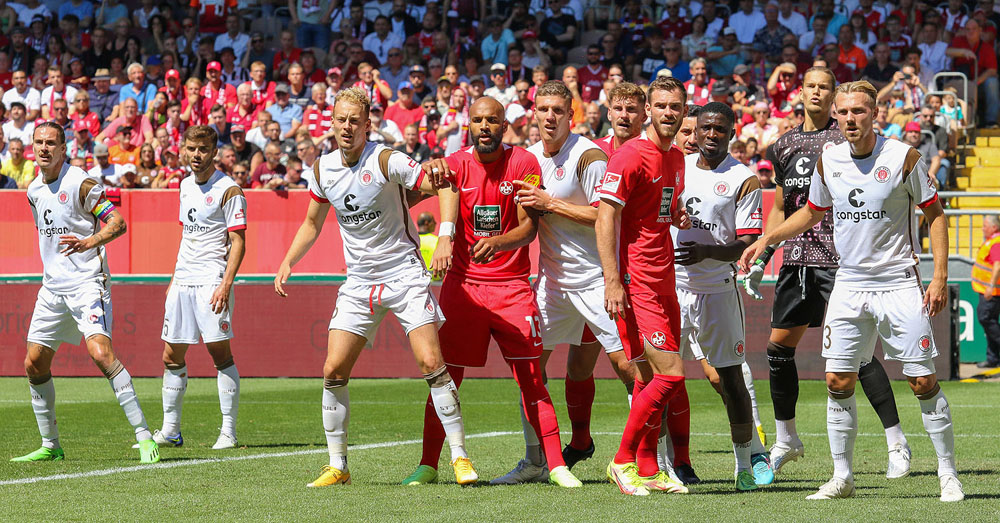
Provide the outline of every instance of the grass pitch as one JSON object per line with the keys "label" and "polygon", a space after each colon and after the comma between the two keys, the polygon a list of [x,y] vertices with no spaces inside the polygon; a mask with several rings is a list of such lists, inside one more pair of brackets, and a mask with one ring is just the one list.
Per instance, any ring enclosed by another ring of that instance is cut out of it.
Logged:
{"label": "grass pitch", "polygon": [[[454,485],[445,448],[439,485],[404,487],[397,485],[418,464],[425,383],[420,380],[352,380],[351,385],[350,460],[353,485],[321,489],[306,489],[327,459],[320,414],[321,379],[243,379],[238,427],[239,450],[212,451],[220,422],[215,379],[191,379],[184,403],[184,448],[162,448],[160,465],[140,466],[130,430],[104,379],[56,378],[57,412],[66,462],[8,463],[6,459],[32,451],[40,445],[25,379],[0,379],[0,520],[281,520],[476,521],[487,520],[638,521],[652,517],[679,521],[918,520],[997,521],[1000,515],[1000,428],[996,416],[1000,383],[942,384],[953,408],[959,471],[968,499],[958,504],[940,504],[934,451],[922,427],[918,405],[904,382],[893,382],[903,426],[913,452],[913,472],[907,479],[885,480],[886,448],[882,428],[863,396],[859,398],[860,430],[855,457],[857,497],[848,501],[810,502],[805,500],[832,472],[825,427],[825,386],[819,382],[802,383],[797,425],[806,446],[806,458],[788,466],[773,485],[752,493],[735,493],[732,483],[733,463],[726,419],[721,401],[704,379],[687,382],[692,405],[692,461],[703,482],[687,496],[658,495],[629,499],[605,480],[604,469],[617,446],[627,413],[624,389],[617,381],[598,380],[593,420],[597,455],[574,468],[585,488],[569,491],[545,484],[503,487]],[[466,380],[461,390],[470,454],[484,481],[506,473],[523,454],[515,385],[509,380]],[[161,422],[160,379],[136,379],[135,385],[152,429]],[[562,379],[549,382],[565,441],[569,441]],[[769,439],[775,430],[766,381],[756,384]]]}

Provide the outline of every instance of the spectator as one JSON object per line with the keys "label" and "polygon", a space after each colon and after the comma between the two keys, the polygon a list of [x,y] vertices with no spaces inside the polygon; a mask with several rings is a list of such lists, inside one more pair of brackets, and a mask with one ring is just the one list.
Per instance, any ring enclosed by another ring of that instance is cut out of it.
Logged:
{"label": "spectator", "polygon": [[866,51],[862,48],[855,45],[855,29],[850,25],[845,25],[840,28],[838,35],[838,41],[839,49],[838,62],[850,67],[854,73],[855,78],[867,65],[867,60]]}
{"label": "spectator", "polygon": [[93,154],[95,143],[87,125],[81,121],[73,123],[73,130],[72,139],[67,144],[67,154],[69,158],[79,158],[84,160],[85,164],[88,168],[93,165]]}
{"label": "spectator", "polygon": [[426,85],[426,69],[422,66],[418,64],[411,67],[409,76],[409,80],[412,85],[414,99],[418,100],[422,100],[427,96],[432,94],[432,89]]}
{"label": "spectator", "polygon": [[926,104],[920,108],[918,123],[924,140],[929,140],[934,146],[934,152],[937,157],[937,169],[930,165],[929,173],[932,177],[936,177],[940,188],[945,189],[949,186],[948,181],[952,163],[950,159],[950,143],[947,127],[938,125],[934,120],[940,114],[933,106]]}
{"label": "spectator", "polygon": [[381,76],[378,70],[368,63],[361,63],[358,67],[358,74],[359,80],[352,86],[362,88],[368,96],[372,104],[386,105],[392,96],[392,91],[388,83],[381,79]]}
{"label": "spectator", "polygon": [[267,66],[262,62],[257,61],[251,64],[250,69],[250,79],[247,83],[250,87],[252,91],[252,98],[254,104],[263,106],[265,109],[271,106],[275,101],[275,91],[276,83],[267,80]]}
{"label": "spectator", "polygon": [[332,105],[335,103],[335,99],[337,92],[339,92],[341,85],[341,70],[338,66],[328,69],[325,83],[326,87],[326,98],[327,104]]}
{"label": "spectator", "polygon": [[152,187],[154,181],[158,176],[158,167],[155,160],[155,152],[152,144],[147,143],[140,148],[139,155],[139,160],[136,165],[137,185],[144,187]]}
{"label": "spectator", "polygon": [[902,140],[902,129],[898,124],[890,122],[888,118],[889,110],[888,103],[880,102],[877,107],[878,110],[875,123],[875,131],[887,138],[891,139]]}
{"label": "spectator", "polygon": [[759,11],[755,9],[753,0],[739,0],[739,11],[730,16],[728,26],[736,29],[738,40],[743,44],[752,44],[758,31],[767,25],[764,15]]}
{"label": "spectator", "polygon": [[[529,69],[523,63],[523,47],[519,44],[514,44],[508,48],[507,57],[507,84],[514,85],[519,79],[527,79],[529,75]],[[600,61],[600,54],[598,46],[598,61]]]}
{"label": "spectator", "polygon": [[963,0],[948,0],[947,6],[940,10],[945,19],[943,26],[945,31],[950,37],[958,35],[961,31],[963,27],[967,28],[967,23],[969,19]]}
{"label": "spectator", "polygon": [[[598,99],[604,82],[608,76],[608,70],[601,62],[601,56],[600,47],[596,45],[590,45],[587,50],[587,63],[582,69],[578,70],[578,75],[581,88],[581,97],[584,102],[591,102]],[[656,31],[656,28],[650,28]]]}
{"label": "spectator", "polygon": [[781,25],[788,29],[791,34],[802,35],[808,31],[808,25],[804,16],[793,9],[793,4],[792,0],[779,0],[779,11],[778,20]]}
{"label": "spectator", "polygon": [[713,76],[720,77],[727,77],[733,74],[735,67],[743,62],[743,54],[734,29],[730,27],[726,27],[723,31],[718,44],[708,48],[706,55],[708,62],[709,69]]}
{"label": "spectator", "polygon": [[913,46],[911,37],[903,32],[903,26],[899,16],[893,15],[888,18],[886,25],[886,35],[883,41],[886,42],[890,49],[890,58],[893,63],[901,63],[904,59],[906,50]]}
{"label": "spectator", "polygon": [[601,108],[596,102],[590,102],[585,105],[585,116],[584,123],[590,131],[592,138],[599,138],[607,135],[610,128],[610,122],[606,119],[602,117]]}
{"label": "spectator", "polygon": [[516,87],[507,84],[506,77],[506,66],[502,63],[494,63],[490,70],[490,77],[494,85],[484,91],[484,95],[494,98],[506,107],[517,99]]}
{"label": "spectator", "polygon": [[661,70],[665,69],[671,72],[671,76],[683,82],[687,82],[691,78],[690,67],[690,63],[681,59],[683,50],[681,43],[676,40],[669,40],[664,45],[664,55],[666,59],[664,63],[654,72],[654,78]]}
{"label": "spectator", "polygon": [[939,36],[941,28],[934,24],[930,23],[924,23],[920,30],[917,47],[921,52],[921,56],[922,82],[929,84],[929,80],[937,73],[949,68],[950,58],[947,53],[948,49],[948,44],[940,40]]}
{"label": "spectator", "polygon": [[894,75],[899,69],[890,62],[891,54],[889,43],[884,42],[879,42],[874,49],[874,60],[869,62],[867,66],[861,71],[861,79],[869,81],[875,88],[880,90],[891,81]]}
{"label": "spectator", "polygon": [[293,63],[288,69],[288,75],[287,73],[289,92],[289,97],[290,103],[297,105],[304,108],[309,102],[311,98],[309,88],[306,84],[304,69],[300,63]]}
{"label": "spectator", "polygon": [[18,26],[12,29],[10,35],[10,42],[8,46],[3,49],[11,59],[11,70],[15,71],[19,71],[27,73],[33,65],[37,52],[30,46],[26,44],[27,33],[24,27]]}
{"label": "spectator", "polygon": [[0,162],[5,161],[10,158],[9,147],[9,142],[6,141],[2,126],[0,126],[0,147]]}
{"label": "spectator", "polygon": [[740,138],[745,141],[750,138],[754,138],[757,145],[758,152],[761,153],[778,138],[778,127],[770,122],[771,110],[766,102],[758,101],[753,108],[753,112],[754,122],[743,127]]}
{"label": "spectator", "polygon": [[388,62],[388,52],[394,48],[401,48],[404,42],[403,39],[391,31],[391,25],[389,19],[385,16],[379,15],[374,22],[374,32],[367,34],[363,41],[363,48],[368,51],[374,54],[380,64]]}
{"label": "spectator", "polygon": [[272,68],[276,54],[267,44],[263,34],[259,32],[253,32],[250,38],[250,47],[245,57],[239,57],[241,65],[245,67],[251,67],[254,62],[259,62],[264,63],[268,78],[273,74],[277,76]]}
{"label": "spectator", "polygon": [[424,113],[422,107],[414,101],[414,92],[412,84],[408,81],[402,83],[397,90],[397,101],[386,110],[385,117],[395,122],[399,127],[404,128],[410,124],[419,122]]}
{"label": "spectator", "polygon": [[299,62],[302,50],[296,46],[295,37],[293,32],[288,29],[281,31],[279,38],[280,48],[273,58],[272,67],[273,74],[276,79],[286,79],[290,64]]}
{"label": "spectator", "polygon": [[704,58],[696,58],[690,62],[690,69],[691,79],[684,83],[687,92],[688,104],[703,106],[709,101],[711,91],[716,81],[715,79],[709,79],[707,72],[706,62]]}
{"label": "spectator", "polygon": [[566,0],[549,0],[549,9],[540,27],[540,34],[548,46],[544,49],[554,63],[564,62],[566,54],[573,45],[577,36],[577,20],[582,20],[582,16],[578,18],[562,10],[566,5]]}
{"label": "spectator", "polygon": [[759,45],[764,53],[766,60],[770,63],[779,62],[785,37],[792,33],[778,21],[779,10],[777,5],[770,3],[765,6],[763,15],[765,22],[764,26],[757,30],[753,38],[755,45]]}
{"label": "spectator", "polygon": [[[293,139],[303,120],[303,111],[300,106],[289,103],[289,90],[287,84],[279,84],[275,89],[276,103],[265,110],[272,115],[272,120],[278,122],[281,127],[281,135],[283,140]],[[251,126],[244,123],[245,128]]]}
{"label": "spectator", "polygon": [[303,165],[301,159],[291,155],[287,160],[286,173],[283,180],[285,190],[304,190],[308,188],[308,181],[302,177],[302,173]]}
{"label": "spectator", "polygon": [[[256,146],[262,151],[268,140],[264,133],[267,125],[272,121],[271,115],[266,111],[262,111],[258,113],[256,126],[247,132],[245,138],[247,142]],[[304,116],[304,121],[308,123],[308,116]],[[332,114],[331,112],[330,119],[332,123]],[[280,125],[279,127],[279,135],[280,133]]]}
{"label": "spectator", "polygon": [[166,71],[164,78],[164,85],[158,89],[158,92],[164,92],[167,96],[168,100],[183,100],[184,94],[181,83],[180,72],[176,69],[171,68]]}
{"label": "spectator", "polygon": [[216,37],[214,44],[214,49],[216,53],[221,53],[223,49],[230,48],[234,53],[234,57],[238,57],[242,58],[246,53],[250,44],[250,37],[241,31],[241,19],[237,13],[231,12],[226,16],[225,23],[226,32]]}
{"label": "spectator", "polygon": [[419,163],[423,163],[431,158],[431,151],[427,144],[420,142],[419,135],[419,129],[416,123],[405,125],[404,132],[404,143],[395,149],[407,155],[415,161]]}
{"label": "spectator", "polygon": [[[236,162],[241,163],[246,163],[249,167],[249,172],[256,172],[257,168],[264,160],[264,155],[261,148],[246,139],[246,131],[242,125],[234,125],[230,130],[231,143]],[[268,124],[273,123],[269,121]]]}
{"label": "spectator", "polygon": [[129,125],[120,125],[115,129],[114,139],[109,147],[110,160],[114,163],[122,165],[130,163],[137,163],[140,146],[135,145],[132,138],[134,133],[133,128]]}
{"label": "spectator", "polygon": [[[382,80],[388,85],[391,93],[395,93],[398,89],[399,85],[407,80],[409,75],[409,68],[403,65],[403,53],[400,46],[389,49],[387,56],[387,61],[378,69]],[[394,96],[389,99],[395,100]],[[456,71],[456,80],[457,78],[457,69]]]}
{"label": "spectator", "polygon": [[215,163],[216,169],[229,176],[231,176],[232,170],[237,162],[237,158],[233,146],[227,143],[219,148]]}
{"label": "spectator", "polygon": [[823,14],[818,14],[813,18],[812,25],[812,30],[801,34],[798,46],[800,50],[808,56],[814,56],[818,54],[825,44],[837,44],[837,39],[834,35],[827,32],[829,17]]}
{"label": "spectator", "polygon": [[[244,84],[237,88],[237,105],[226,112],[226,121],[231,124],[237,125],[241,125],[245,128],[251,128],[255,121],[257,112],[261,111],[263,108],[254,104],[253,101],[252,91],[249,86]],[[275,89],[276,96],[280,96],[282,88],[280,86]],[[272,112],[272,118],[276,114]]]}
{"label": "spectator", "polygon": [[90,27],[95,13],[94,5],[90,1],[78,0],[71,0],[68,2],[62,3],[57,12],[59,21],[63,20],[69,15],[74,15],[83,27]]}
{"label": "spectator", "polygon": [[[181,104],[181,113],[180,118],[188,125],[205,125],[209,123],[210,109],[207,109],[202,99],[202,83],[196,76],[188,79],[185,85],[185,91],[186,95]],[[224,106],[219,105],[222,109],[223,115],[225,112]]]}
{"label": "spectator", "polygon": [[572,113],[571,128],[581,123],[584,119],[583,103],[578,78],[578,73],[576,68],[571,65],[563,69],[562,81],[570,91],[573,96],[571,104]]}
{"label": "spectator", "polygon": [[136,165],[132,163],[122,165],[122,175],[119,182],[121,188],[126,189],[145,188],[139,184],[137,176],[137,169]]}
{"label": "spectator", "polygon": [[57,66],[50,66],[48,69],[48,78],[47,83],[50,85],[44,89],[40,94],[41,106],[41,118],[46,119],[51,118],[50,113],[50,107],[56,99],[73,100],[77,92],[77,89],[64,83],[64,78],[61,68]]}
{"label": "spectator", "polygon": [[486,35],[482,40],[480,47],[481,53],[484,61],[488,63],[502,63],[507,65],[508,53],[508,47],[516,41],[514,35],[510,29],[504,27],[504,21],[499,17],[490,17],[485,22]]}
{"label": "spectator", "polygon": [[227,84],[235,87],[250,80],[249,72],[244,68],[236,64],[236,56],[234,50],[230,47],[225,47],[219,53],[219,59],[223,67],[220,72],[222,81]]}
{"label": "spectator", "polygon": [[27,118],[32,121],[39,117],[41,102],[41,97],[39,91],[28,85],[28,78],[25,72],[21,71],[15,71],[12,76],[13,89],[6,91],[0,99],[9,112],[13,102],[20,102],[27,111]]}
{"label": "spectator", "polygon": [[[328,27],[322,21],[323,9],[320,3],[313,0],[297,0],[293,3],[289,3],[292,26],[296,28],[296,39],[303,48],[313,47],[325,50],[330,46],[329,36],[330,32]],[[357,0],[351,7],[353,12],[355,5],[361,5]]]}
{"label": "spectator", "polygon": [[[317,68],[317,60],[312,50],[307,48],[302,51],[301,58],[301,63],[305,87],[310,87],[316,83],[321,83],[325,82],[325,70],[321,70]],[[308,98],[308,93],[305,93],[307,100]],[[374,63],[374,58],[372,55],[372,60]]]}
{"label": "spectator", "polygon": [[730,153],[736,161],[744,165],[748,165],[749,159],[747,156],[747,147],[745,142],[738,140],[734,140],[730,146]]}
{"label": "spectator", "polygon": [[[655,27],[646,29],[646,40],[649,46],[640,52],[638,56],[632,72],[632,77],[637,79],[637,81],[648,83],[654,76],[656,70],[666,62],[666,58],[663,50],[664,46],[663,35],[660,28]],[[596,46],[600,50],[600,46]]]}
{"label": "spectator", "polygon": [[[306,175],[313,176],[313,170],[315,163],[319,156],[319,152],[316,147],[309,138],[296,140],[295,151],[296,155],[302,164],[302,173],[304,178]],[[399,143],[402,143],[401,133]]]}
{"label": "spectator", "polygon": [[52,112],[49,121],[56,123],[61,126],[68,135],[72,130],[73,121],[69,118],[68,109],[68,104],[66,100],[61,98],[55,100],[52,104]]}
{"label": "spectator", "polygon": [[15,139],[20,140],[22,144],[26,143],[31,144],[32,136],[34,128],[34,122],[26,119],[26,110],[24,104],[19,101],[15,101],[9,105],[9,113],[10,119],[2,125],[3,133],[11,142]]}
{"label": "spectator", "polygon": [[928,172],[931,179],[936,181],[940,190],[945,190],[947,181],[947,173],[945,172],[942,181],[941,164],[941,152],[934,143],[934,139],[929,136],[925,135],[921,132],[921,124],[917,122],[908,122],[904,128],[903,142],[918,150],[921,154],[921,156],[927,164]]}
{"label": "spectator", "polygon": [[[971,81],[974,77],[978,90],[978,112],[983,114],[983,121],[987,127],[992,128],[997,126],[1000,109],[1000,84],[997,77],[997,57],[993,46],[981,40],[982,31],[978,22],[973,19],[965,23],[965,33],[954,38],[946,52],[948,56],[954,59],[953,66],[955,71],[964,73]],[[978,59],[978,76],[973,73],[973,68]]]}
{"label": "spectator", "polygon": [[91,78],[92,82],[92,87],[88,92],[90,100],[90,106],[97,115],[102,123],[113,119],[113,115],[118,104],[118,93],[111,90],[111,86],[110,82],[111,78],[108,69],[96,69],[95,75]]}
{"label": "spectator", "polygon": [[926,91],[920,83],[919,78],[916,74],[912,65],[904,65],[901,70],[894,73],[891,81],[884,86],[878,93],[878,100],[885,100],[893,90],[898,90],[902,91],[903,97],[903,104],[901,108],[907,112],[916,112],[919,107],[923,104],[924,96]]}
{"label": "spectator", "polygon": [[222,64],[217,61],[211,61],[206,68],[206,80],[200,93],[202,99],[201,103],[206,111],[216,104],[222,105],[228,109],[235,107],[237,103],[237,89],[233,86],[222,81],[221,74]]}
{"label": "spectator", "polygon": [[247,162],[238,162],[233,168],[231,176],[238,186],[245,189],[252,187],[250,176],[250,170]]}
{"label": "spectator", "polygon": [[[528,113],[528,117],[529,121],[533,120],[533,107],[534,103],[530,96],[531,88],[531,84],[525,79],[520,79],[515,85],[518,98],[515,102],[522,106]],[[462,95],[463,105],[467,100],[467,95],[462,91]]]}
{"label": "spectator", "polygon": [[450,81],[446,77],[441,76],[438,81],[438,85],[435,94],[437,109],[439,113],[443,114],[447,113],[450,106],[451,95],[453,90],[453,87]]}
{"label": "spectator", "polygon": [[370,108],[371,126],[371,130],[369,134],[369,140],[378,143],[382,143],[390,147],[394,147],[404,142],[402,133],[396,124],[391,120],[383,118],[383,110],[381,106],[377,104],[373,104]]}
{"label": "spectator", "polygon": [[[841,54],[840,46],[836,44],[827,44],[823,50],[822,59],[826,62],[826,66],[833,72],[838,83],[853,81],[855,77],[855,70],[847,65],[840,62],[839,58]],[[850,26],[841,26],[845,28]]]}
{"label": "spectator", "polygon": [[114,164],[110,162],[109,150],[107,146],[97,142],[94,146],[94,157],[97,163],[87,172],[91,177],[100,180],[105,184],[111,186],[117,186],[120,179],[123,173],[123,166]]}
{"label": "spectator", "polygon": [[[448,109],[444,115],[438,133],[444,143],[445,154],[449,155],[465,146],[468,141],[468,127],[469,123],[467,99],[465,91],[460,88],[456,88],[452,92]],[[519,85],[526,84],[525,80],[518,80]]]}
{"label": "spectator", "polygon": [[127,126],[135,132],[129,133],[129,140],[133,146],[138,147],[147,142],[153,140],[153,130],[150,120],[145,114],[141,114],[138,109],[138,101],[134,98],[128,98],[120,105],[121,109],[122,115],[112,121],[96,138],[98,142],[105,142],[110,138],[117,136],[119,127]]}
{"label": "spectator", "polygon": [[542,66],[547,69],[551,65],[551,61],[547,53],[543,51],[539,40],[535,31],[527,30],[522,35],[522,39],[523,49],[521,61],[523,66],[533,70],[535,67]]}
{"label": "spectator", "polygon": [[144,69],[142,65],[137,63],[133,63],[127,67],[128,78],[131,83],[123,86],[119,92],[118,103],[120,106],[126,99],[131,99],[136,100],[140,112],[146,112],[157,91],[157,86],[147,83]]}
{"label": "spectator", "polygon": [[17,138],[12,138],[8,143],[9,158],[0,164],[0,174],[12,179],[15,183],[17,189],[26,189],[31,182],[35,177],[35,168],[34,163],[30,160],[25,159],[24,154],[25,147],[21,139]]}
{"label": "spectator", "polygon": [[158,170],[158,174],[151,184],[151,188],[170,188],[174,189],[179,187],[180,182],[186,175],[185,169],[179,164],[178,149],[175,145],[162,150],[161,157],[162,162],[161,166]]}
{"label": "spectator", "polygon": [[758,162],[756,166],[756,173],[761,189],[772,189],[776,186],[773,182],[773,168],[771,162],[765,159]]}
{"label": "spectator", "polygon": [[281,149],[277,142],[269,142],[264,150],[264,156],[265,160],[253,171],[251,188],[259,189],[283,190],[285,186],[285,182],[284,177],[287,172],[286,167],[280,163]]}
{"label": "spectator", "polygon": [[313,104],[309,105],[302,117],[302,121],[314,143],[319,146],[324,146],[327,141],[334,137],[334,133],[332,125],[333,117],[333,106],[328,103],[326,97],[326,88],[320,84],[316,84],[311,88]]}
{"label": "spectator", "polygon": [[667,0],[665,3],[664,13],[662,18],[658,25],[659,33],[662,38],[679,40],[691,32],[691,24],[686,16],[681,15],[680,0]]}

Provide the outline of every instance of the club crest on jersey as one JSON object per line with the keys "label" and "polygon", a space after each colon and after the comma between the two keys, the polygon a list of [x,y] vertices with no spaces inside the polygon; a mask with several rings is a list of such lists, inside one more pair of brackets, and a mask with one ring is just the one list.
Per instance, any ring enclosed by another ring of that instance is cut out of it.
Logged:
{"label": "club crest on jersey", "polygon": [[513,184],[509,181],[503,181],[499,186],[499,192],[504,195],[509,195],[513,193],[514,189]]}
{"label": "club crest on jersey", "polygon": [[214,201],[214,197],[210,194],[205,197],[205,204],[208,206],[212,205]]}
{"label": "club crest on jersey", "polygon": [[359,182],[364,186],[368,186],[373,182],[374,178],[372,172],[368,170],[361,171],[359,178]]}
{"label": "club crest on jersey", "polygon": [[658,347],[662,347],[666,341],[666,337],[663,332],[657,331],[651,334],[650,342],[653,346]]}
{"label": "club crest on jersey", "polygon": [[219,324],[221,332],[228,332],[230,329],[230,325],[228,321],[222,320],[221,320]]}
{"label": "club crest on jersey", "polygon": [[890,175],[890,170],[886,167],[882,166],[875,169],[874,176],[875,180],[881,183],[885,183],[889,179]]}
{"label": "club crest on jersey", "polygon": [[429,298],[428,300],[425,307],[428,313],[434,313],[435,309],[433,301],[432,302]]}
{"label": "club crest on jersey", "polygon": [[741,357],[744,356],[745,346],[743,340],[739,340],[734,347],[734,351],[736,355]]}
{"label": "club crest on jersey", "polygon": [[90,322],[91,323],[98,323],[99,317],[99,316],[95,314],[91,314],[88,319]]}
{"label": "club crest on jersey", "polygon": [[66,191],[62,191],[58,193],[58,197],[57,197],[60,204],[64,204],[68,203],[69,199],[68,193],[64,192]]}
{"label": "club crest on jersey", "polygon": [[730,188],[729,184],[725,181],[721,181],[715,185],[714,190],[715,194],[719,196],[723,196],[729,192]]}
{"label": "club crest on jersey", "polygon": [[555,176],[556,180],[563,180],[565,176],[565,171],[563,165],[558,165],[555,171]]}
{"label": "club crest on jersey", "polygon": [[924,335],[919,338],[918,345],[919,349],[923,352],[928,352],[931,348],[932,343],[930,337],[926,335]]}

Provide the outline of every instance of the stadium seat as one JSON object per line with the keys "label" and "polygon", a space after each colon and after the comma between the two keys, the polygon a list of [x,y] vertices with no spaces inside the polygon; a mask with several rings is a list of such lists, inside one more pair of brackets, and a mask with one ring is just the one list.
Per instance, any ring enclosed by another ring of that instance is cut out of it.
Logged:
{"label": "stadium seat", "polygon": [[587,50],[586,46],[578,46],[569,50],[566,56],[566,61],[567,65],[582,66],[586,64]]}
{"label": "stadium seat", "polygon": [[598,44],[600,40],[607,32],[603,30],[590,30],[583,33],[580,39],[580,46],[585,47],[594,44]]}

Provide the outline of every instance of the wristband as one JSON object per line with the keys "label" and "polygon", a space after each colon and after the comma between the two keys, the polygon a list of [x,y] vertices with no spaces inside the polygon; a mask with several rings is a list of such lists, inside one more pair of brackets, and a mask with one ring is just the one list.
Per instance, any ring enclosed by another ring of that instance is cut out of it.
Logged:
{"label": "wristband", "polygon": [[442,222],[439,227],[438,237],[447,236],[453,238],[455,233],[456,229],[454,222]]}

